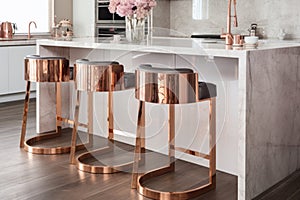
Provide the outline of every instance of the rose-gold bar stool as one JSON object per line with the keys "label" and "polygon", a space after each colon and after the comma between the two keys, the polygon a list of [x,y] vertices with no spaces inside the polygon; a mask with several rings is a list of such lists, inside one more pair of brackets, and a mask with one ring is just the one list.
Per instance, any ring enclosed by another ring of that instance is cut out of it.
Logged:
{"label": "rose-gold bar stool", "polygon": [[[54,146],[44,145],[44,147],[42,143],[62,135],[62,121],[71,123],[69,124],[73,124],[72,120],[66,119],[61,117],[61,82],[68,82],[70,79],[70,73],[69,62],[66,58],[60,57],[43,57],[36,55],[32,55],[25,57],[24,61],[25,67],[25,81],[27,82],[25,99],[24,106],[23,118],[21,134],[20,143],[20,147],[27,151],[31,153],[38,154],[58,154],[69,153],[71,148],[71,140],[70,145],[66,146],[62,146],[55,143]],[[56,87],[56,130],[52,132],[41,134],[25,141],[26,132],[27,118],[29,104],[30,88],[31,82],[40,82],[38,83],[50,82],[55,83]],[[81,143],[78,147],[79,148],[85,147]],[[38,143],[38,145],[33,145]]]}
{"label": "rose-gold bar stool", "polygon": [[[137,126],[135,153],[131,187],[136,190],[141,194],[149,198],[156,199],[186,199],[193,198],[211,190],[216,187],[216,100],[216,86],[212,84],[203,82],[198,82],[198,74],[192,70],[186,68],[178,69],[156,68],[149,65],[141,65],[136,71],[136,85],[135,96],[139,101],[139,106]],[[168,144],[169,152],[168,157],[169,161],[169,165],[149,172],[144,174],[139,174],[138,172],[142,154],[145,149],[145,102],[160,104],[169,104],[168,135]],[[210,112],[209,115],[209,145],[210,149],[209,154],[207,154],[180,147],[175,147],[175,104],[184,104],[200,102],[203,101],[209,101]],[[149,188],[144,184],[150,179],[171,172],[175,172],[175,151],[178,151],[199,157],[209,160],[209,166],[208,183],[185,191],[162,191]]]}
{"label": "rose-gold bar stool", "polygon": [[135,73],[125,73],[123,65],[119,64],[118,62],[104,61],[91,61],[83,59],[76,61],[75,67],[75,84],[77,100],[76,101],[74,121],[75,120],[73,131],[72,142],[72,147],[70,157],[70,162],[76,165],[79,170],[92,173],[114,173],[132,167],[133,161],[129,162],[116,166],[94,165],[87,162],[96,155],[100,156],[104,153],[111,151],[111,147],[108,146],[81,154],[76,159],[75,154],[76,150],[77,128],[78,124],[79,110],[81,94],[83,91],[95,93],[96,92],[108,92],[108,116],[107,120],[108,126],[108,140],[112,143],[114,143],[114,127],[113,104],[113,92],[119,91],[127,89],[134,89],[135,79]]}

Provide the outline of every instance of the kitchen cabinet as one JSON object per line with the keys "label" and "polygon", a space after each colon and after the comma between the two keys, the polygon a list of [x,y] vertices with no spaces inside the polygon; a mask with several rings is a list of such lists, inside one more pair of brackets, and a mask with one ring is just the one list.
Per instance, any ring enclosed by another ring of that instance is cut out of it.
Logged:
{"label": "kitchen cabinet", "polygon": [[0,95],[8,93],[8,64],[9,66],[8,57],[8,48],[3,47],[1,48],[0,49],[0,64],[1,68],[0,77]]}
{"label": "kitchen cabinet", "polygon": [[[35,54],[36,50],[35,44],[30,46],[8,46],[0,47],[0,60],[1,64],[0,83],[0,95],[2,96],[10,94],[14,94],[18,93],[23,92],[25,91],[26,83],[24,79],[24,57],[27,55],[31,54]],[[35,86],[33,85],[31,89],[31,90],[35,90]]]}
{"label": "kitchen cabinet", "polygon": [[[24,79],[24,58],[25,56],[35,54],[35,51],[36,47],[34,46],[13,46],[11,47],[7,47],[8,49],[8,60],[9,64],[7,65],[8,67],[8,93],[16,93],[23,92],[25,91],[26,83]],[[31,90],[35,90],[35,88],[32,83],[32,85]]]}

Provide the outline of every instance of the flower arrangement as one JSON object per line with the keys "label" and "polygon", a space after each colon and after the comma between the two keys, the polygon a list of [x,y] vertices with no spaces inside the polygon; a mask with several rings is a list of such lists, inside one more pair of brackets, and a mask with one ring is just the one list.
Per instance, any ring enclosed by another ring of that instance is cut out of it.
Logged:
{"label": "flower arrangement", "polygon": [[148,15],[152,8],[156,6],[156,0],[110,0],[109,9],[110,12],[112,13],[116,13],[120,16],[122,17],[125,16],[130,19],[131,18],[135,17],[138,19],[143,19]]}

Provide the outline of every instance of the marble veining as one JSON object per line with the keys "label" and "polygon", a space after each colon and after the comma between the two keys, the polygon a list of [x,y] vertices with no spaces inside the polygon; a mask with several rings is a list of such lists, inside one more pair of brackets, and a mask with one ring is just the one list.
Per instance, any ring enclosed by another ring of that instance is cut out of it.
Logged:
{"label": "marble veining", "polygon": [[278,49],[270,51],[249,52],[249,67],[247,71],[247,116],[246,155],[247,159],[246,164],[246,199],[251,199],[278,182],[296,170],[298,166],[297,159],[299,156],[298,150],[299,140],[294,140],[300,136],[298,131],[300,126],[295,119],[296,114],[299,101],[297,101],[297,84],[299,84],[297,75],[298,71],[299,48],[288,48],[284,49]]}
{"label": "marble veining", "polygon": [[[297,0],[289,0],[291,1],[279,0],[274,1],[266,0],[237,0],[237,11],[239,27],[233,29],[234,33],[248,34],[248,29],[251,23],[257,23],[260,35],[266,38],[278,38],[278,36],[280,29],[284,29],[288,38],[300,38],[300,25],[299,16],[300,18],[299,10],[300,2]],[[226,29],[227,4],[228,0],[209,0],[209,18],[206,20],[192,20],[192,0],[178,0],[170,2],[170,28],[188,36],[195,32],[200,33],[211,33],[220,34],[222,28]],[[281,11],[279,12],[273,12],[275,11]]]}
{"label": "marble veining", "polygon": [[239,139],[238,146],[238,169],[239,173],[238,190],[238,199],[242,200],[246,198],[246,135],[244,134],[246,131],[246,71],[249,67],[248,52],[245,57],[247,58],[243,59],[239,59],[239,65],[238,63],[239,68],[238,79],[239,81],[238,86],[239,94],[238,99],[239,97],[239,103],[238,108],[239,106],[238,117],[239,121],[238,126]]}
{"label": "marble veining", "polygon": [[[297,97],[296,101],[299,102],[300,102],[300,56],[298,56],[298,62],[297,66],[298,64],[297,83]],[[298,138],[297,136],[296,141],[298,141],[298,164],[297,168],[299,171],[300,167],[300,134],[298,134]],[[297,105],[295,120],[294,124],[296,124],[300,122],[300,105]],[[295,130],[296,132],[300,133],[300,128],[298,127],[296,127]],[[298,52],[298,55],[300,55],[300,52]]]}

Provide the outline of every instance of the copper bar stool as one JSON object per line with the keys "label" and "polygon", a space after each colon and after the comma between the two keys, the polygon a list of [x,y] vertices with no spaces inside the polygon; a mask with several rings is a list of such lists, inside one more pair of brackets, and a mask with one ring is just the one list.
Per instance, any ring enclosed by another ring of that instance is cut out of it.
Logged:
{"label": "copper bar stool", "polygon": [[[43,57],[36,55],[31,55],[24,58],[25,70],[24,69],[25,74],[24,78],[27,83],[26,86],[26,92],[24,106],[22,126],[20,142],[20,147],[27,151],[31,153],[38,154],[58,154],[69,153],[71,148],[71,144],[68,146],[57,146],[53,147],[45,146],[34,146],[37,142],[41,143],[44,141],[55,138],[61,136],[62,122],[70,122],[68,123],[73,124],[72,120],[66,119],[61,117],[61,82],[68,82],[70,79],[70,73],[69,62],[66,58],[60,57]],[[26,132],[27,118],[29,104],[30,88],[31,82],[40,82],[38,83],[50,82],[55,83],[56,87],[56,130],[53,132],[46,133],[36,136],[25,141]],[[78,148],[84,148],[83,144],[79,144]]]}
{"label": "copper bar stool", "polygon": [[113,173],[121,171],[128,168],[132,166],[133,161],[116,166],[95,165],[88,163],[89,159],[97,155],[101,155],[112,150],[108,146],[81,154],[75,159],[77,131],[79,112],[81,94],[84,90],[89,93],[100,92],[108,92],[108,116],[107,120],[108,126],[108,140],[113,143],[114,141],[114,127],[113,104],[113,92],[127,89],[134,88],[135,80],[135,73],[125,73],[123,65],[121,65],[117,62],[105,61],[91,61],[83,59],[76,61],[75,67],[75,86],[77,99],[75,109],[75,117],[74,115],[75,124],[73,129],[72,140],[72,147],[70,157],[70,163],[75,164],[79,170],[91,173]]}
{"label": "copper bar stool", "polygon": [[[186,68],[178,69],[156,68],[149,65],[141,65],[136,71],[136,87],[135,96],[139,101],[139,106],[137,126],[135,153],[131,187],[136,190],[141,194],[149,198],[156,199],[187,199],[195,197],[216,188],[216,100],[216,86],[212,84],[203,82],[198,82],[198,74],[192,70]],[[141,175],[138,172],[139,165],[142,159],[141,155],[145,150],[145,102],[160,104],[168,104],[169,106],[168,129],[169,139],[168,143],[169,153],[168,152],[169,165],[149,172]],[[209,145],[210,149],[209,154],[207,154],[180,147],[175,147],[175,104],[181,104],[194,103],[204,101],[209,101],[210,112],[209,115]],[[150,179],[167,173],[175,171],[175,151],[178,151],[199,157],[209,160],[209,179],[208,183],[195,188],[184,191],[174,191],[170,192],[155,190],[145,186],[145,182]]]}

